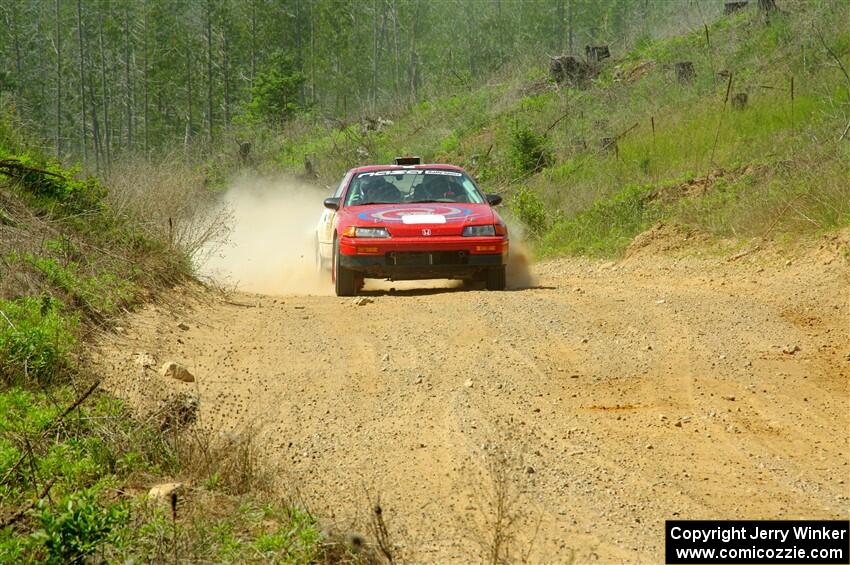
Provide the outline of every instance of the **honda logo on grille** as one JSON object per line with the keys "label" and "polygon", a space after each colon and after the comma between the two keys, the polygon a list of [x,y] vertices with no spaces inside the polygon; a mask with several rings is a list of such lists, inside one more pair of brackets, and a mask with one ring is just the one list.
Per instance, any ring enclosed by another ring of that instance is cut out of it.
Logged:
{"label": "honda logo on grille", "polygon": [[426,229],[422,229],[421,234],[422,232],[422,236],[431,236],[432,234],[432,233],[431,229],[425,228]]}

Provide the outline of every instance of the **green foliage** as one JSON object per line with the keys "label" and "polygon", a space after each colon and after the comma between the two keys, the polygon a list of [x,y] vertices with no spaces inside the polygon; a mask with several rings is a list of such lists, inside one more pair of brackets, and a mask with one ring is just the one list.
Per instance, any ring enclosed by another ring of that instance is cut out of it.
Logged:
{"label": "green foliage", "polygon": [[77,178],[80,172],[79,167],[67,169],[54,162],[43,162],[26,153],[10,154],[0,149],[0,160],[8,159],[21,165],[21,169],[7,168],[5,174],[13,180],[22,191],[37,198],[35,202],[45,206],[58,205],[65,211],[72,213],[99,211],[103,209],[103,200],[106,195],[106,190],[97,177]]}
{"label": "green foliage", "polygon": [[628,186],[610,198],[597,201],[590,209],[581,212],[572,217],[559,219],[541,241],[541,254],[548,255],[563,253],[605,257],[615,256],[621,253],[636,235],[648,227],[655,216],[655,207],[651,206],[647,197],[652,187]]}
{"label": "green foliage", "polygon": [[85,490],[74,494],[65,501],[55,507],[49,507],[41,502],[39,516],[41,528],[32,535],[42,543],[46,551],[46,562],[59,564],[79,561],[96,550],[99,545],[110,540],[116,527],[126,522],[129,517],[129,510],[125,504],[112,504],[103,507],[91,490]]}
{"label": "green foliage", "polygon": [[48,382],[72,366],[73,362],[70,356],[76,344],[75,334],[77,323],[77,317],[64,315],[58,301],[44,295],[41,299],[26,297],[9,301],[0,301],[0,310],[3,318],[0,322],[0,375],[6,383],[21,381],[26,376],[41,382]]}
{"label": "green foliage", "polygon": [[292,117],[295,113],[304,109],[303,105],[300,101],[305,81],[304,75],[298,70],[291,58],[280,51],[271,56],[267,67],[256,75],[251,93],[251,99],[246,106],[248,121],[266,121],[273,124],[280,124]]}
{"label": "green foliage", "polygon": [[70,261],[63,265],[54,257],[37,257],[27,254],[24,259],[46,278],[47,282],[70,296],[72,304],[82,309],[89,315],[101,317],[117,313],[119,307],[132,301],[136,290],[135,285],[111,272],[100,272],[92,276],[80,276],[78,263]]}
{"label": "green foliage", "polygon": [[523,186],[512,196],[509,202],[509,206],[511,210],[525,226],[527,231],[527,235],[534,239],[538,238],[544,234],[548,226],[545,204],[537,193]]}
{"label": "green foliage", "polygon": [[553,159],[551,152],[547,146],[546,136],[538,134],[529,127],[525,126],[516,126],[511,134],[510,156],[514,169],[521,175],[537,172],[551,165]]}
{"label": "green foliage", "polygon": [[322,536],[315,518],[307,512],[297,508],[289,508],[282,512],[267,506],[264,513],[267,517],[276,518],[278,523],[285,524],[286,528],[279,528],[273,532],[260,534],[254,541],[252,545],[266,560],[280,561],[303,564],[314,563],[319,556],[318,549],[322,541]]}

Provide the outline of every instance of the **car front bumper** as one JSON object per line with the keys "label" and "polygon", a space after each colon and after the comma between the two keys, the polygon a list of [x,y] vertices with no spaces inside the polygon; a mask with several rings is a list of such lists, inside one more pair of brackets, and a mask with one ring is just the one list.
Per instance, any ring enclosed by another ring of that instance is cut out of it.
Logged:
{"label": "car front bumper", "polygon": [[366,277],[396,280],[410,280],[434,278],[472,278],[488,269],[506,265],[509,245],[505,237],[442,237],[430,239],[412,238],[340,238],[340,266],[361,273]]}

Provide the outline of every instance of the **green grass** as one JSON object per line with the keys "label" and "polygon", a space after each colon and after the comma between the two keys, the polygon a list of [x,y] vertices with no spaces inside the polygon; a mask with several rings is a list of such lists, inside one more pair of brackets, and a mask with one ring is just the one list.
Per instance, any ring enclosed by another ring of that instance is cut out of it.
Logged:
{"label": "green grass", "polygon": [[[25,154],[12,155],[0,147],[0,156],[27,167],[7,170],[8,183],[0,185],[4,236],[0,241],[0,263],[14,275],[0,280],[0,523],[16,518],[0,530],[0,562],[30,563],[115,562],[206,561],[210,562],[258,560],[305,564],[319,559],[323,546],[319,528],[309,514],[288,507],[263,488],[256,475],[252,453],[213,444],[213,437],[182,429],[163,433],[156,421],[137,421],[127,405],[99,391],[65,415],[92,379],[86,363],[85,342],[92,329],[108,327],[124,311],[188,273],[188,259],[167,242],[145,235],[141,227],[113,213],[105,201],[106,191],[97,178],[79,179],[77,172]],[[180,514],[175,521],[167,505],[147,500],[148,486],[176,478],[195,485],[180,505]]]}
{"label": "green grass", "polygon": [[[0,518],[13,509],[26,507],[49,481],[53,481],[49,499],[42,499],[15,524],[0,531],[0,562],[45,562],[66,563],[96,553],[111,561],[157,561],[175,554],[211,561],[243,561],[261,556],[263,560],[290,563],[311,563],[320,557],[322,537],[314,517],[300,509],[283,506],[258,491],[235,497],[202,488],[196,489],[185,503],[181,503],[179,522],[173,522],[168,504],[151,504],[144,492],[137,496],[120,495],[126,484],[149,483],[159,476],[178,476],[186,470],[177,445],[157,431],[135,421],[126,405],[101,393],[57,425],[57,417],[78,394],[68,385],[52,386],[49,393],[17,387],[0,392],[0,478],[5,479],[0,487]],[[17,468],[13,466],[31,450],[34,455]]]}
{"label": "green grass", "polygon": [[[657,220],[677,223],[721,237],[760,235],[773,226],[772,235],[806,235],[846,226],[850,209],[847,146],[834,143],[846,124],[846,106],[850,98],[843,76],[812,30],[816,28],[849,67],[850,33],[842,23],[850,19],[850,4],[839,0],[794,3],[767,23],[753,10],[709,22],[710,48],[701,25],[690,32],[663,40],[641,39],[633,50],[614,55],[588,90],[547,90],[537,81],[546,74],[543,58],[534,65],[523,63],[492,82],[423,102],[391,116],[395,123],[379,132],[361,132],[357,124],[333,131],[321,124],[294,124],[284,152],[296,156],[285,164],[299,169],[303,152],[317,152],[321,180],[333,185],[347,168],[361,163],[388,162],[399,153],[419,154],[426,161],[449,161],[468,167],[487,191],[504,192],[512,216],[523,221],[539,255],[567,254],[621,255],[631,238]],[[749,164],[765,172],[701,196],[647,206],[639,194],[720,171],[734,171]],[[624,72],[649,61],[653,66],[645,76],[633,83],[615,80],[615,66]],[[748,105],[740,112],[724,102],[728,78],[721,71],[733,73],[731,94],[747,93]],[[690,84],[678,84],[672,64],[685,59],[694,63],[696,75]],[[616,153],[601,151],[601,138],[620,135]],[[545,217],[529,212],[529,190],[542,203]],[[543,154],[547,165],[537,172],[531,165]],[[791,115],[790,77],[796,81]]]}
{"label": "green grass", "polygon": [[23,381],[46,383],[61,376],[74,366],[73,354],[77,341],[76,330],[78,326],[78,316],[64,312],[61,303],[45,294],[42,298],[24,297],[13,300],[0,300],[0,366],[0,382],[10,384]]}

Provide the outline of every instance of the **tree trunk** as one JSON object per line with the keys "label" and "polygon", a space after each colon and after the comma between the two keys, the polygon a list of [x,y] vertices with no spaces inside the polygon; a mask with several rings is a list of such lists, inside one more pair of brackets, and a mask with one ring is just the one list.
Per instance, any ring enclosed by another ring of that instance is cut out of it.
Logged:
{"label": "tree trunk", "polygon": [[378,67],[379,40],[378,37],[378,0],[373,0],[373,13],[372,17],[373,25],[373,56],[372,61],[373,65],[372,74],[372,80],[370,100],[371,106],[371,112],[374,113],[376,109],[377,95]]}
{"label": "tree trunk", "polygon": [[104,123],[104,138],[106,166],[107,171],[111,170],[111,141],[109,115],[109,100],[106,77],[105,60],[103,36],[103,20],[101,18],[99,28],[99,39],[101,80]]}
{"label": "tree trunk", "polygon": [[[303,74],[304,58],[303,58],[301,21],[302,19],[301,0],[295,0],[295,40],[296,62],[296,68],[299,73]],[[304,87],[303,80],[299,86],[298,97],[299,105],[303,107],[305,98]]]}
{"label": "tree trunk", "polygon": [[251,41],[250,50],[251,48],[250,57],[250,79],[249,83],[252,91],[253,89],[256,72],[256,29],[257,31],[256,22],[256,0],[251,0]]}
{"label": "tree trunk", "polygon": [[85,91],[84,56],[84,50],[82,20],[81,0],[77,0],[77,16],[78,30],[79,52],[79,92],[81,109],[80,141],[83,154],[83,168],[86,169],[88,159],[86,137],[86,127],[87,117]]}
{"label": "tree trunk", "polygon": [[315,78],[316,74],[315,69],[315,50],[314,27],[314,0],[309,0],[309,31],[310,53],[310,94],[311,104],[316,104],[316,93]]}
{"label": "tree trunk", "polygon": [[224,123],[226,129],[230,124],[230,102],[229,79],[229,43],[227,30],[226,27],[223,31],[223,64],[222,68],[223,76],[223,87]]}
{"label": "tree trunk", "polygon": [[[46,110],[46,83],[48,74],[47,72],[48,68],[45,62],[43,49],[38,49],[36,64],[39,70],[38,77],[39,92],[38,101],[38,110],[39,120],[45,132],[45,137],[47,137],[47,129],[46,125],[48,117]],[[42,26],[43,8],[39,7],[36,20],[35,32],[35,36],[40,42],[42,39]]]}
{"label": "tree trunk", "polygon": [[131,38],[129,22],[129,12],[126,6],[124,11],[125,19],[124,31],[125,37],[125,86],[125,105],[126,117],[127,139],[127,149],[132,149],[133,142],[132,121],[132,98],[131,67]]}
{"label": "tree trunk", "polygon": [[60,0],[55,0],[55,20],[56,48],[56,112],[55,137],[56,159],[61,161],[62,147],[62,74],[62,48],[60,18]]}
{"label": "tree trunk", "polygon": [[193,112],[193,92],[192,69],[191,48],[188,44],[186,47],[186,71],[187,93],[187,120],[186,131],[184,141],[184,145],[188,145],[191,141],[194,133]]}
{"label": "tree trunk", "polygon": [[17,22],[17,3],[11,7],[11,20],[10,25],[13,36],[13,40],[15,56],[16,84],[18,90],[20,90],[25,81],[23,80],[22,73],[22,66],[20,45]]}
{"label": "tree trunk", "polygon": [[99,173],[101,169],[101,163],[102,149],[99,124],[98,119],[98,106],[95,91],[91,61],[89,61],[87,72],[88,88],[89,94],[91,98],[93,145],[95,160],[95,171]]}
{"label": "tree trunk", "polygon": [[391,11],[393,22],[394,75],[394,89],[396,98],[400,97],[400,61],[401,57],[399,37],[400,27],[398,16],[397,0],[392,0]]}
{"label": "tree trunk", "polygon": [[212,4],[211,0],[207,0],[206,27],[207,55],[207,111],[208,139],[211,143],[214,139],[213,132],[213,98],[212,65]]}
{"label": "tree trunk", "polygon": [[422,6],[422,0],[416,0],[410,35],[410,58],[408,67],[409,83],[409,89],[411,100],[415,102],[418,97],[418,88],[419,78],[418,69],[417,38],[417,27],[415,24],[419,19]]}
{"label": "tree trunk", "polygon": [[569,53],[573,55],[574,49],[574,30],[573,26],[574,22],[574,7],[573,9],[574,0],[569,0],[568,11],[568,43]]}
{"label": "tree trunk", "polygon": [[143,111],[144,133],[144,149],[145,159],[149,158],[149,76],[148,53],[148,9],[146,0],[143,4],[144,13],[143,24],[143,100],[144,106]]}
{"label": "tree trunk", "polygon": [[564,0],[558,0],[557,10],[558,30],[558,46],[557,50],[559,55],[563,53],[564,45],[565,27],[564,8]]}

